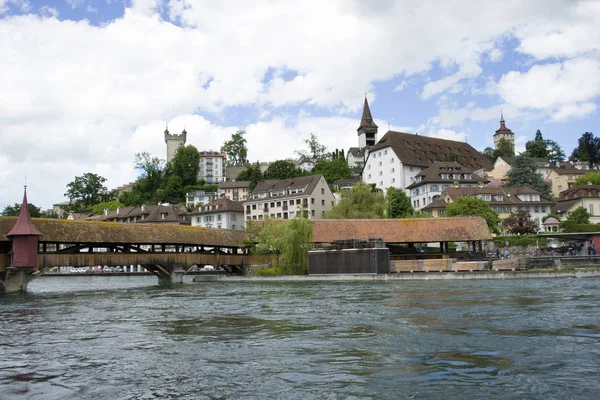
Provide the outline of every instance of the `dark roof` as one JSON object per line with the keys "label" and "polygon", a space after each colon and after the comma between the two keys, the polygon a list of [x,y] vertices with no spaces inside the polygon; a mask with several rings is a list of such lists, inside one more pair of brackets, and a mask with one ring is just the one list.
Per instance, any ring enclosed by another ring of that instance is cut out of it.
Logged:
{"label": "dark roof", "polygon": [[[306,176],[282,180],[265,180],[258,183],[252,192],[251,195],[262,193],[267,193],[273,191],[278,191],[299,188],[304,188],[304,190],[301,194],[295,193],[297,194],[279,196],[276,198],[298,197],[296,196],[311,194],[323,175],[318,174],[316,175]],[[251,202],[263,199],[253,199],[249,198],[246,202]]]}
{"label": "dark roof", "polygon": [[505,122],[502,114],[501,112],[500,128],[495,132],[494,136],[501,134],[510,134],[514,135],[514,133],[509,129],[505,126]]}
{"label": "dark roof", "polygon": [[492,238],[485,220],[479,217],[462,217],[458,218],[428,218],[406,219],[381,219],[359,220],[313,220],[313,243],[331,243],[338,240],[359,239],[382,238],[387,243],[422,243],[473,240],[488,240]]}
{"label": "dark roof", "polygon": [[352,154],[353,157],[358,158],[364,158],[364,154],[367,149],[371,147],[369,146],[367,146],[362,148],[354,147],[349,148],[347,155]]}
{"label": "dark roof", "polygon": [[373,119],[369,106],[368,102],[365,96],[362,115],[360,124],[357,130],[360,134],[361,131],[368,132],[376,133],[378,128]]}
{"label": "dark roof", "polygon": [[38,229],[37,229],[32,220],[29,212],[27,199],[26,188],[24,190],[24,195],[20,213],[18,218],[10,230],[6,234],[7,237],[12,236],[38,236],[42,235]]}
{"label": "dark roof", "polygon": [[250,184],[250,181],[228,181],[224,182],[219,183],[219,189],[236,188],[249,188]]}
{"label": "dark roof", "polygon": [[[465,168],[460,164],[456,162],[438,162],[436,161],[429,167],[420,171],[415,177],[421,177],[420,181],[416,181],[405,188],[407,189],[411,189],[427,183],[451,183],[455,182],[464,183],[471,183],[475,184],[489,182],[489,180],[474,174],[472,170]],[[456,179],[451,177],[447,179],[442,179],[440,175],[446,173],[451,175],[456,173],[461,174],[462,178]],[[471,179],[466,179],[464,178],[464,174],[471,174]]]}
{"label": "dark roof", "polygon": [[458,155],[458,162],[466,168],[473,170],[483,169],[488,170],[492,170],[493,166],[487,157],[472,147],[469,143],[436,138],[425,136],[392,131],[388,131],[378,143],[369,150],[369,157],[376,151],[390,146],[403,164],[424,167],[429,167],[434,161],[442,161],[452,154]]}
{"label": "dark roof", "polygon": [[559,213],[565,212],[571,209],[574,205],[581,204],[581,203],[580,199],[576,198],[576,199],[557,201],[556,205],[552,208],[552,211]]}
{"label": "dark roof", "polygon": [[[104,221],[126,220],[128,218],[138,218],[137,223],[177,223],[190,224],[184,216],[188,213],[183,209],[181,205],[175,204],[173,205],[151,205],[124,207],[109,212],[101,218]],[[162,218],[162,214],[165,214],[165,219]],[[144,219],[140,219],[143,215]]]}
{"label": "dark roof", "polygon": [[540,198],[540,201],[523,201],[518,198],[517,195],[522,194],[535,194],[540,195],[540,192],[534,189],[525,186],[521,187],[491,186],[485,186],[487,187],[467,188],[462,188],[448,187],[444,192],[454,201],[458,198],[464,196],[474,196],[480,194],[503,195],[503,201],[498,201],[492,200],[488,202],[491,205],[553,205],[554,202]]}
{"label": "dark roof", "polygon": [[337,180],[333,182],[333,185],[339,187],[352,186],[357,183],[361,181],[361,179],[357,178],[343,178]]}
{"label": "dark roof", "polygon": [[574,167],[570,167],[561,165],[560,167],[556,168],[552,168],[552,171],[556,172],[559,175],[583,175],[590,171],[586,171],[578,169]]}
{"label": "dark roof", "polygon": [[447,204],[443,199],[439,198],[430,203],[421,209],[424,211],[435,209],[442,209],[446,208]]}
{"label": "dark roof", "polygon": [[577,185],[567,189],[563,191],[559,194],[559,201],[567,200],[571,199],[590,198],[596,198],[600,197],[600,185],[587,185]]}
{"label": "dark roof", "polygon": [[243,213],[244,211],[243,205],[239,202],[230,200],[226,198],[221,198],[216,200],[212,201],[205,205],[200,206],[199,208],[190,213],[190,215],[208,214],[222,212],[226,211],[239,212]]}
{"label": "dark roof", "polygon": [[[116,243],[164,244],[217,245],[239,247],[243,245],[244,231],[237,231],[221,229],[215,229],[176,225],[152,224],[134,224],[106,222],[71,221],[58,219],[35,219],[35,222],[43,236],[41,240],[46,242],[63,243]],[[0,241],[5,240],[4,236],[18,219],[14,217],[0,217]]]}

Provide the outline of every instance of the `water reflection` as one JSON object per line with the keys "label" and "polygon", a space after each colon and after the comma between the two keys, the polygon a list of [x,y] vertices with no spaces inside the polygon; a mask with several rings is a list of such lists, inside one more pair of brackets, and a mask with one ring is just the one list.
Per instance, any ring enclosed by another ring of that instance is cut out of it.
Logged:
{"label": "water reflection", "polygon": [[0,327],[0,371],[1,399],[155,399],[166,398],[201,399],[282,399],[391,399],[404,398],[443,399],[596,398],[600,370],[599,279],[524,281],[492,281],[284,284],[192,284],[159,289],[150,278],[40,279],[31,285],[31,295],[2,297]]}

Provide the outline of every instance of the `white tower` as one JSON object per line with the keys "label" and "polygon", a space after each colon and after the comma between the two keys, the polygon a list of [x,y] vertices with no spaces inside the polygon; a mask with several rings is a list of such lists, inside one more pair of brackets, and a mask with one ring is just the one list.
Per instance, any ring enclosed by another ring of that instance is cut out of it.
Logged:
{"label": "white tower", "polygon": [[169,163],[174,157],[178,148],[186,143],[187,132],[184,127],[184,129],[181,134],[170,134],[167,126],[164,132],[164,136],[165,142],[167,146],[167,163]]}

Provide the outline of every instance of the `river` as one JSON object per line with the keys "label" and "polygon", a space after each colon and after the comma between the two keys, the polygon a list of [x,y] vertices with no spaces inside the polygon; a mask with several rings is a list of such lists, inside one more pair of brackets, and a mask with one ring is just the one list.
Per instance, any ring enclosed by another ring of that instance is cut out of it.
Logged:
{"label": "river", "polygon": [[337,283],[192,283],[170,287],[158,287],[154,277],[83,277],[42,277],[30,284],[28,294],[0,296],[0,399],[406,399],[597,399],[600,392],[600,278],[531,280],[359,282]]}

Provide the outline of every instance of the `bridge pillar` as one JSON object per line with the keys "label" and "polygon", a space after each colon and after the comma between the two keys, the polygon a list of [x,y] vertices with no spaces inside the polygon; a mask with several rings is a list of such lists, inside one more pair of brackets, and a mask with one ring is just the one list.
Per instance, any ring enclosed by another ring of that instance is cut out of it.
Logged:
{"label": "bridge pillar", "polygon": [[4,273],[4,278],[0,282],[0,294],[17,293],[25,293],[27,290],[27,286],[29,282],[29,277],[33,269],[31,268],[8,268]]}
{"label": "bridge pillar", "polygon": [[161,265],[158,271],[159,284],[163,285],[178,284],[183,284],[183,277],[185,273],[185,269],[183,264],[174,264],[172,265]]}

